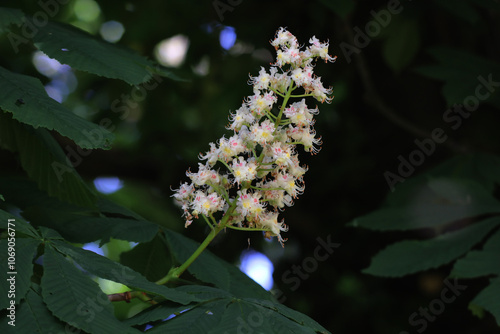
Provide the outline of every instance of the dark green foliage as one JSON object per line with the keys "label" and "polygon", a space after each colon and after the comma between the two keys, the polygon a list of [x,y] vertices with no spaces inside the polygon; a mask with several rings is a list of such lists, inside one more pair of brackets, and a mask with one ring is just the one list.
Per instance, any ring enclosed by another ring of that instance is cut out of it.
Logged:
{"label": "dark green foliage", "polygon": [[[104,333],[144,331],[175,333],[328,333],[416,333],[409,317],[441,297],[444,278],[456,279],[468,289],[425,327],[425,333],[500,333],[499,245],[500,125],[499,3],[494,0],[465,0],[399,1],[400,12],[389,16],[387,25],[379,23],[392,1],[319,0],[315,1],[145,1],[108,2],[96,0],[102,11],[92,22],[75,17],[75,1],[20,1],[10,1],[11,8],[0,8],[0,221],[0,334],[13,332],[7,316],[6,245],[9,219],[16,219],[16,333]],[[269,41],[279,26],[286,26],[304,42],[313,35],[322,40],[330,39],[330,52],[338,56],[335,66],[316,65],[324,83],[334,85],[334,103],[320,107],[316,128],[324,143],[319,155],[303,158],[308,167],[305,195],[283,214],[289,230],[285,247],[262,241],[260,235],[226,231],[178,280],[161,287],[154,283],[188,257],[208,231],[195,223],[185,231],[180,211],[169,197],[188,167],[196,168],[196,156],[224,133],[228,112],[236,110],[244,97],[253,94],[245,81],[271,62]],[[62,104],[51,99],[44,90],[51,80],[33,67],[32,55],[39,50],[71,67],[79,85]],[[247,247],[261,251],[274,260],[274,286],[281,290],[285,306],[233,266]],[[399,154],[406,159],[418,148],[414,141],[428,139],[433,129],[443,128],[446,138],[391,192],[383,176],[386,171],[397,172]],[[178,69],[167,69],[152,62],[157,43],[178,33],[191,40],[184,64]],[[321,238],[329,237],[343,245],[313,272],[304,271]],[[90,180],[112,174],[125,181],[125,189],[110,196],[98,195]],[[123,23],[126,31],[119,43],[111,44],[98,37],[101,24],[113,20]],[[136,298],[129,302],[108,303],[105,295],[130,289],[146,292],[155,305]],[[43,3],[58,3],[57,13],[31,35],[25,25],[45,12]],[[220,48],[219,31],[231,25],[237,34],[236,47],[228,51]],[[84,250],[81,244],[92,241],[109,248],[105,258]],[[150,83],[160,83],[138,99],[130,98]],[[479,103],[457,113],[454,104],[473,103]],[[118,289],[105,280],[126,285]],[[226,5],[219,13],[213,3]],[[130,250],[129,241],[140,242]],[[111,244],[121,243],[120,252]]]}
{"label": "dark green foliage", "polygon": [[[50,333],[73,329],[91,333],[141,333],[135,326],[151,323],[155,328],[150,332],[179,331],[187,328],[194,333],[234,332],[242,325],[253,325],[253,316],[262,319],[260,333],[329,333],[325,329],[308,317],[278,304],[269,293],[231,264],[206,251],[188,270],[197,283],[180,280],[167,286],[153,283],[168,274],[170,268],[185,261],[199,245],[195,242],[165,227],[166,223],[156,224],[106,198],[99,197],[80,176],[61,146],[60,140],[73,141],[79,154],[87,156],[95,149],[109,149],[113,136],[110,132],[94,123],[76,115],[71,110],[49,97],[39,79],[0,67],[0,147],[16,157],[21,171],[0,178],[1,197],[0,228],[4,231],[0,240],[0,262],[2,266],[0,288],[1,332],[9,333],[13,327],[9,314],[10,300],[16,303],[16,333]],[[33,46],[74,69],[136,85],[146,82],[160,75],[178,80],[177,76],[132,51],[104,41],[78,29],[62,23],[49,22],[41,26],[29,39]],[[95,278],[112,281],[138,292],[144,298],[141,314],[124,321],[116,317],[115,308]],[[112,239],[141,243],[122,255],[120,263],[72,244],[99,241],[102,246]],[[36,16],[30,17],[15,9],[0,8],[0,32],[11,37],[23,32],[24,24],[35,22]],[[10,274],[5,270],[14,257],[9,252],[15,250],[15,274]],[[6,298],[11,288],[10,275],[15,275],[15,296]],[[156,321],[183,310],[187,311],[164,323]],[[177,287],[173,284],[196,284]],[[157,305],[148,308],[148,301]]]}
{"label": "dark green foliage", "polygon": [[[498,185],[498,157],[489,155],[479,155],[473,158],[469,157],[454,159],[443,164],[423,175],[399,186],[387,199],[387,206],[352,222],[351,226],[358,226],[374,230],[384,230],[430,229],[429,234],[436,234],[434,238],[422,240],[409,240],[398,242],[389,246],[373,257],[371,265],[363,272],[379,276],[398,277],[454,263],[450,276],[458,278],[470,278],[495,275],[496,277],[471,303],[490,311],[500,324],[498,306],[492,301],[500,298],[498,284],[500,249],[500,236],[498,227],[500,223],[500,203],[493,195],[493,191]],[[482,244],[482,250],[472,249],[478,244]],[[451,174],[455,178],[445,178]]]}

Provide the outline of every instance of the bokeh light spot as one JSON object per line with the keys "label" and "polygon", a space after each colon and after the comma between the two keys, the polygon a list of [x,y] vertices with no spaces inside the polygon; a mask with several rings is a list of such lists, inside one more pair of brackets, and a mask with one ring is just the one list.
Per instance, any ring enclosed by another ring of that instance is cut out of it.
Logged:
{"label": "bokeh light spot", "polygon": [[179,67],[183,62],[185,58],[189,45],[189,40],[187,36],[181,35],[180,34],[161,41],[155,48],[155,56],[158,62],[165,66],[174,67]]}
{"label": "bokeh light spot", "polygon": [[103,39],[109,42],[114,43],[119,41],[123,35],[125,31],[125,29],[123,25],[119,22],[115,21],[110,21],[103,23],[100,28],[100,33]]}
{"label": "bokeh light spot", "polygon": [[236,36],[235,28],[230,26],[225,26],[220,32],[219,39],[221,47],[225,49],[225,50],[229,50],[235,43],[237,34]]}
{"label": "bokeh light spot", "polygon": [[241,261],[240,270],[241,270],[265,289],[270,290],[273,285],[273,280],[272,276],[274,269],[272,262],[263,254],[253,250],[248,251],[244,251],[241,255],[240,259]]}
{"label": "bokeh light spot", "polygon": [[123,187],[123,181],[121,180],[117,177],[99,177],[94,180],[94,184],[97,190],[101,193],[106,194],[110,194],[115,192],[119,190]]}
{"label": "bokeh light spot", "polygon": [[101,12],[99,5],[93,0],[76,0],[74,4],[74,11],[77,18],[82,21],[87,22],[91,22],[96,20],[99,16]]}

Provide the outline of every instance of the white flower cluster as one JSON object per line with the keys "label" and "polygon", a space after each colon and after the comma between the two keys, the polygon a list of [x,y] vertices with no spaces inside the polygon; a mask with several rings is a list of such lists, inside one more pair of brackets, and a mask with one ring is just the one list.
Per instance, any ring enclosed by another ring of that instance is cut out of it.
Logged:
{"label": "white flower cluster", "polygon": [[[311,109],[307,106],[305,97],[312,97],[321,102],[331,102],[331,89],[323,86],[320,78],[313,74],[313,61],[317,58],[333,62],[336,58],[328,55],[328,43],[321,43],[314,36],[309,40],[310,45],[302,51],[295,36],[285,29],[280,28],[271,44],[277,49],[277,60],[267,73],[262,67],[258,76],[250,78],[254,94],[245,99],[241,107],[231,114],[228,130],[233,130],[233,135],[228,138],[223,137],[216,143],[210,143],[210,150],[204,154],[200,154],[200,160],[206,160],[205,164],[200,163],[197,173],[188,171],[187,176],[191,179],[191,183],[183,183],[173,196],[183,208],[187,226],[192,223],[193,218],[201,216],[212,229],[222,223],[226,227],[239,229],[265,231],[266,237],[277,236],[279,241],[284,244],[280,232],[287,231],[287,226],[282,222],[278,222],[278,209],[293,205],[293,200],[304,191],[303,175],[308,169],[300,165],[296,145],[302,145],[306,151],[316,153],[321,142],[313,128],[314,121],[313,116],[319,113],[317,108]],[[291,98],[301,100],[289,104]],[[299,94],[293,94],[298,88],[302,88]],[[219,163],[224,171],[214,167]],[[280,100],[282,105],[275,106]],[[219,212],[219,221],[215,215]]]}

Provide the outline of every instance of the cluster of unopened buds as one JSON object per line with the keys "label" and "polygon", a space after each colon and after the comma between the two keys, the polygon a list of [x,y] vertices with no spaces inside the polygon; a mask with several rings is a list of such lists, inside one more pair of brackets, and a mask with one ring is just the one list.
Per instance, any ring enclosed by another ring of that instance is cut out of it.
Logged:
{"label": "cluster of unopened buds", "polygon": [[[313,128],[314,122],[313,116],[319,113],[317,108],[309,108],[304,98],[311,97],[323,103],[331,101],[331,88],[324,88],[320,78],[313,74],[313,62],[318,58],[332,62],[337,58],[328,55],[328,43],[321,43],[314,35],[309,41],[310,45],[302,51],[295,36],[285,29],[280,28],[271,43],[277,51],[277,59],[268,72],[262,67],[257,77],[251,77],[249,83],[253,85],[253,94],[245,99],[241,107],[231,114],[227,129],[234,131],[232,136],[220,138],[217,143],[210,143],[210,150],[199,156],[200,160],[206,160],[205,164],[199,163],[198,172],[186,172],[192,183],[183,183],[173,196],[181,204],[186,220],[186,227],[190,225],[194,218],[202,217],[212,229],[219,226],[243,230],[265,231],[265,237],[277,236],[281,245],[285,241],[279,233],[288,229],[284,223],[278,221],[278,211],[284,207],[293,205],[293,200],[304,191],[303,175],[308,169],[300,164],[297,151],[297,145],[302,145],[305,151],[316,153],[321,142]],[[300,88],[299,94],[293,94]],[[291,98],[296,102],[290,103]]]}

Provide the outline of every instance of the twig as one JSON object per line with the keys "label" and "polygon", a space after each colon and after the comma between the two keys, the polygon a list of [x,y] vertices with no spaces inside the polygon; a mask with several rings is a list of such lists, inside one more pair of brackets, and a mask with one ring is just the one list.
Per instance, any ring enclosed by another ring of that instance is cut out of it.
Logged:
{"label": "twig", "polygon": [[[420,138],[427,138],[431,137],[431,132],[425,130],[411,123],[407,120],[401,117],[391,108],[387,105],[377,91],[373,82],[372,77],[366,62],[365,58],[362,53],[358,53],[355,55],[357,58],[356,65],[363,85],[366,92],[365,97],[366,102],[386,118],[404,130]],[[469,152],[467,148],[457,143],[449,137],[443,144],[452,150],[457,153],[464,153]],[[354,40],[353,30],[348,20],[345,20],[345,29],[350,41]]]}
{"label": "twig", "polygon": [[130,304],[130,300],[134,298],[138,298],[142,300],[151,304],[156,304],[156,302],[146,295],[146,293],[138,291],[126,291],[128,292],[111,294],[107,295],[110,302],[115,302],[124,301]]}

